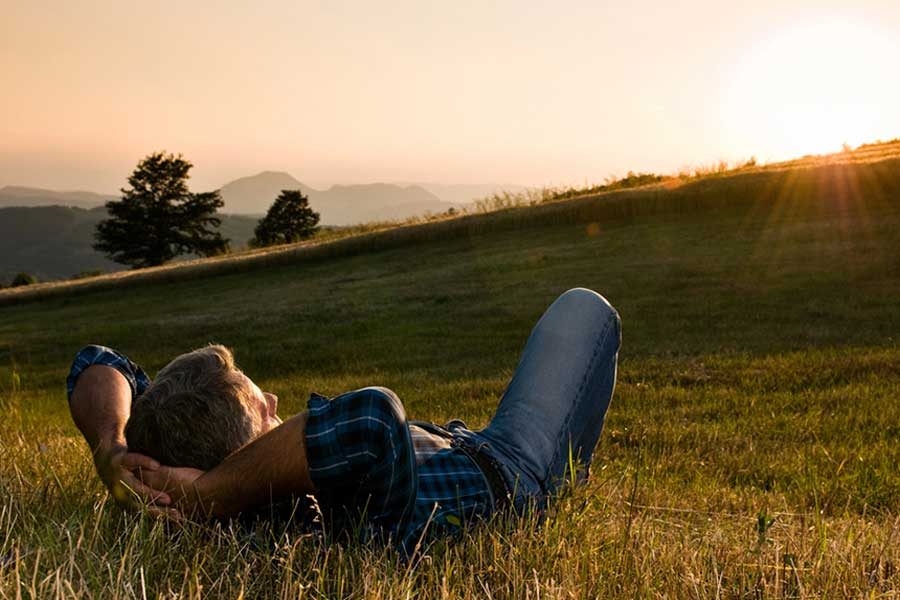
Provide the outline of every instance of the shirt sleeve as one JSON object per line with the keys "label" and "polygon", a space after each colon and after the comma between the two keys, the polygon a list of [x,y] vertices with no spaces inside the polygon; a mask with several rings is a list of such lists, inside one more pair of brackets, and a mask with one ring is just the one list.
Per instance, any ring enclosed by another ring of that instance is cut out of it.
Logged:
{"label": "shirt sleeve", "polygon": [[113,349],[99,345],[88,345],[78,352],[73,362],[66,381],[67,393],[69,400],[79,377],[84,370],[93,365],[102,365],[114,368],[120,372],[128,382],[132,392],[132,398],[140,396],[150,384],[150,380],[142,368],[130,360],[127,356]]}
{"label": "shirt sleeve", "polygon": [[399,533],[411,517],[415,502],[417,480],[415,454],[405,413],[399,398],[387,388],[370,387],[345,394],[331,400],[315,394],[308,400],[309,413],[305,432],[309,469],[319,503],[328,508],[344,508],[355,514],[364,514],[366,520],[392,535]]}

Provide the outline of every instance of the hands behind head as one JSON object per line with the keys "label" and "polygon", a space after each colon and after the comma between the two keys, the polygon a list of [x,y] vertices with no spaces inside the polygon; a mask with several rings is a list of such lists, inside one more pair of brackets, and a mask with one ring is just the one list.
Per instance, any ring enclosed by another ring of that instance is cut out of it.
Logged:
{"label": "hands behind head", "polygon": [[168,467],[145,455],[128,451],[123,445],[103,451],[99,451],[94,455],[98,474],[119,506],[134,510],[144,508],[151,515],[179,520],[183,513],[192,513],[196,508],[194,504],[195,494],[187,493],[192,489],[193,483],[204,472],[196,469]]}
{"label": "hands behind head", "polygon": [[142,482],[155,492],[163,494],[170,499],[171,505],[178,506],[176,510],[182,514],[192,515],[200,511],[202,507],[199,496],[195,487],[195,483],[205,472],[199,469],[187,467],[171,467],[159,464],[156,469],[141,471]]}

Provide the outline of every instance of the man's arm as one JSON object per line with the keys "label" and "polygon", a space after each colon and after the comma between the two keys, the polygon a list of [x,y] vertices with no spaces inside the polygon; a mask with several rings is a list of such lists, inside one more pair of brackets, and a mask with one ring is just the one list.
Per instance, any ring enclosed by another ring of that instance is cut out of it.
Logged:
{"label": "man's arm", "polygon": [[219,465],[205,473],[195,469],[162,466],[157,470],[142,473],[144,482],[155,488],[166,491],[183,512],[218,517],[234,516],[248,509],[276,500],[293,496],[303,496],[314,493],[314,486],[310,476],[306,453],[305,430],[308,413],[303,412],[287,420],[276,428],[258,438],[228,457]]}
{"label": "man's arm", "polygon": [[69,401],[70,411],[74,422],[85,438],[95,455],[126,448],[124,428],[130,415],[132,392],[125,378],[114,368],[102,365],[93,365],[84,370],[78,379]]}
{"label": "man's arm", "polygon": [[[137,470],[153,470],[160,467],[155,460],[137,453],[128,453],[124,435],[124,428],[130,415],[135,373],[127,372],[132,378],[131,382],[120,370],[102,363],[102,352],[112,351],[95,346],[85,348],[76,358],[68,381],[70,410],[73,420],[90,447],[98,474],[118,503],[132,507],[138,504],[139,497],[161,505],[170,504],[170,499],[167,494],[158,492],[144,485],[136,475]],[[147,379],[141,370],[135,367],[137,377]]]}
{"label": "man's arm", "polygon": [[315,394],[311,396],[308,410],[290,419],[236,452],[206,473],[194,469],[162,467],[158,470],[142,473],[145,483],[168,494],[183,512],[220,517],[234,516],[243,511],[291,496],[314,494],[323,508],[342,506],[366,511],[369,521],[390,531],[397,531],[413,511],[416,486],[415,456],[403,408],[398,396],[385,388],[370,387],[344,394],[331,401]]}

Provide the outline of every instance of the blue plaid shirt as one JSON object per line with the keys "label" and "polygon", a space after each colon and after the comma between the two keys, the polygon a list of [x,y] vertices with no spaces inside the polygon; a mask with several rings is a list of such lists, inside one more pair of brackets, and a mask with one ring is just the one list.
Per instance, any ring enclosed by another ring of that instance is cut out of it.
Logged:
{"label": "blue plaid shirt", "polygon": [[[468,524],[487,518],[494,511],[495,503],[483,472],[460,447],[456,432],[462,428],[460,422],[454,422],[453,433],[428,423],[407,421],[402,404],[395,394],[386,388],[370,387],[344,394],[331,400],[313,393],[308,402],[309,415],[305,435],[310,474],[317,491],[316,498],[326,515],[330,515],[340,527],[361,515],[368,526],[364,531],[389,536],[406,555],[411,555],[419,544],[438,535],[454,534]],[[122,354],[107,347],[92,345],[84,348],[77,354],[67,380],[69,397],[81,372],[91,365],[106,365],[117,369],[128,381],[134,398],[141,395],[150,384],[150,379],[142,369]]]}

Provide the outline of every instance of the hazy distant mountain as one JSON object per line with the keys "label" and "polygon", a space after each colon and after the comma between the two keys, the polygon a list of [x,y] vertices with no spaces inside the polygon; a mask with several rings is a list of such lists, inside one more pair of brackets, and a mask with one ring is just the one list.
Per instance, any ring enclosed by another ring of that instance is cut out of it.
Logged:
{"label": "hazy distant mountain", "polygon": [[58,191],[20,186],[6,186],[0,189],[0,208],[9,207],[49,206],[53,205],[66,206],[72,206],[89,209],[104,205],[108,201],[119,196],[107,195],[84,191]]}
{"label": "hazy distant mountain", "polygon": [[332,225],[347,225],[366,222],[399,219],[420,215],[430,212],[437,214],[460,205],[443,202],[440,198],[418,186],[401,187],[393,184],[374,183],[357,185],[336,185],[323,192],[317,192],[310,195],[310,205],[321,214],[322,223]]}
{"label": "hazy distant mountain", "polygon": [[[441,213],[452,207],[458,208],[472,201],[502,190],[513,192],[525,190],[524,186],[493,184],[442,184],[426,183],[335,185],[323,191],[304,184],[286,172],[265,171],[255,175],[241,178],[225,184],[220,190],[225,204],[223,213],[250,215],[263,215],[283,189],[299,189],[310,198],[310,205],[320,213],[322,225],[347,225],[373,221],[402,219],[427,213]],[[120,196],[83,191],[57,191],[19,186],[0,187],[0,207],[68,206],[89,209],[99,207]]]}
{"label": "hazy distant mountain", "polygon": [[102,270],[107,272],[124,268],[109,261],[92,249],[94,227],[106,214],[105,208],[86,209],[60,206],[0,208],[0,282],[8,284],[16,273],[23,271],[36,275],[42,280],[68,277],[84,271]]}
{"label": "hazy distant mountain", "polygon": [[[127,267],[109,261],[91,247],[96,224],[107,216],[105,206],[88,210],[76,207],[54,206],[0,208],[0,283],[8,284],[16,273],[23,271],[36,275],[41,280],[63,279],[87,271],[98,271],[109,272],[121,270]],[[248,216],[223,215],[220,231],[230,242],[232,249],[242,248],[253,234],[257,219]]]}
{"label": "hazy distant mountain", "polygon": [[318,191],[305,185],[286,172],[265,171],[256,175],[240,178],[224,185],[219,189],[226,206],[222,210],[227,213],[263,215],[282,190],[289,190],[299,189],[309,197]]}
{"label": "hazy distant mountain", "polygon": [[396,185],[416,185],[430,192],[446,202],[459,203],[469,203],[489,196],[497,192],[506,191],[513,193],[525,191],[528,187],[514,184],[445,184],[435,183],[399,182]]}
{"label": "hazy distant mountain", "polygon": [[[96,224],[107,216],[104,203],[119,197],[83,191],[57,191],[19,186],[0,187],[0,283],[7,282],[19,271],[29,272],[44,280],[68,278],[83,271],[122,271],[122,266],[108,260],[91,248]],[[517,192],[522,186],[415,184],[405,185],[380,183],[353,185],[335,185],[325,190],[316,189],[302,183],[287,173],[268,171],[252,176],[240,178],[225,185],[220,189],[224,202],[221,231],[230,240],[232,249],[242,249],[252,234],[258,218],[247,215],[263,215],[283,189],[300,189],[309,197],[311,206],[321,214],[321,224],[340,226],[376,221],[397,220],[429,213],[440,213],[501,189]]]}
{"label": "hazy distant mountain", "polygon": [[[265,171],[256,175],[240,178],[222,186],[221,192],[226,204],[224,212],[229,213],[262,215],[283,189],[300,189],[312,200],[314,196],[321,196],[318,203],[327,216],[346,221],[337,224],[357,223],[356,210],[379,215],[383,213],[394,214],[398,207],[407,207],[399,211],[401,217],[410,216],[409,210],[440,212],[450,207],[468,203],[500,191],[518,192],[526,190],[525,186],[510,184],[453,184],[402,182],[388,184],[336,185],[324,191],[304,184],[286,172]],[[87,191],[60,191],[12,185],[0,188],[0,208],[16,206],[74,206],[87,209],[103,206],[107,201],[117,199],[119,195],[103,194]],[[389,207],[394,210],[381,210]],[[327,199],[329,207],[324,206]]]}
{"label": "hazy distant mountain", "polygon": [[437,196],[419,186],[402,186],[381,183],[354,185],[335,185],[326,190],[318,190],[302,183],[287,173],[267,171],[253,176],[241,178],[223,186],[220,191],[225,204],[223,211],[227,213],[252,214],[263,214],[283,189],[299,189],[309,197],[311,207],[321,214],[321,223],[325,225],[347,225],[373,221],[400,219],[429,212],[440,213],[452,207],[458,207],[459,203],[445,202]]}

